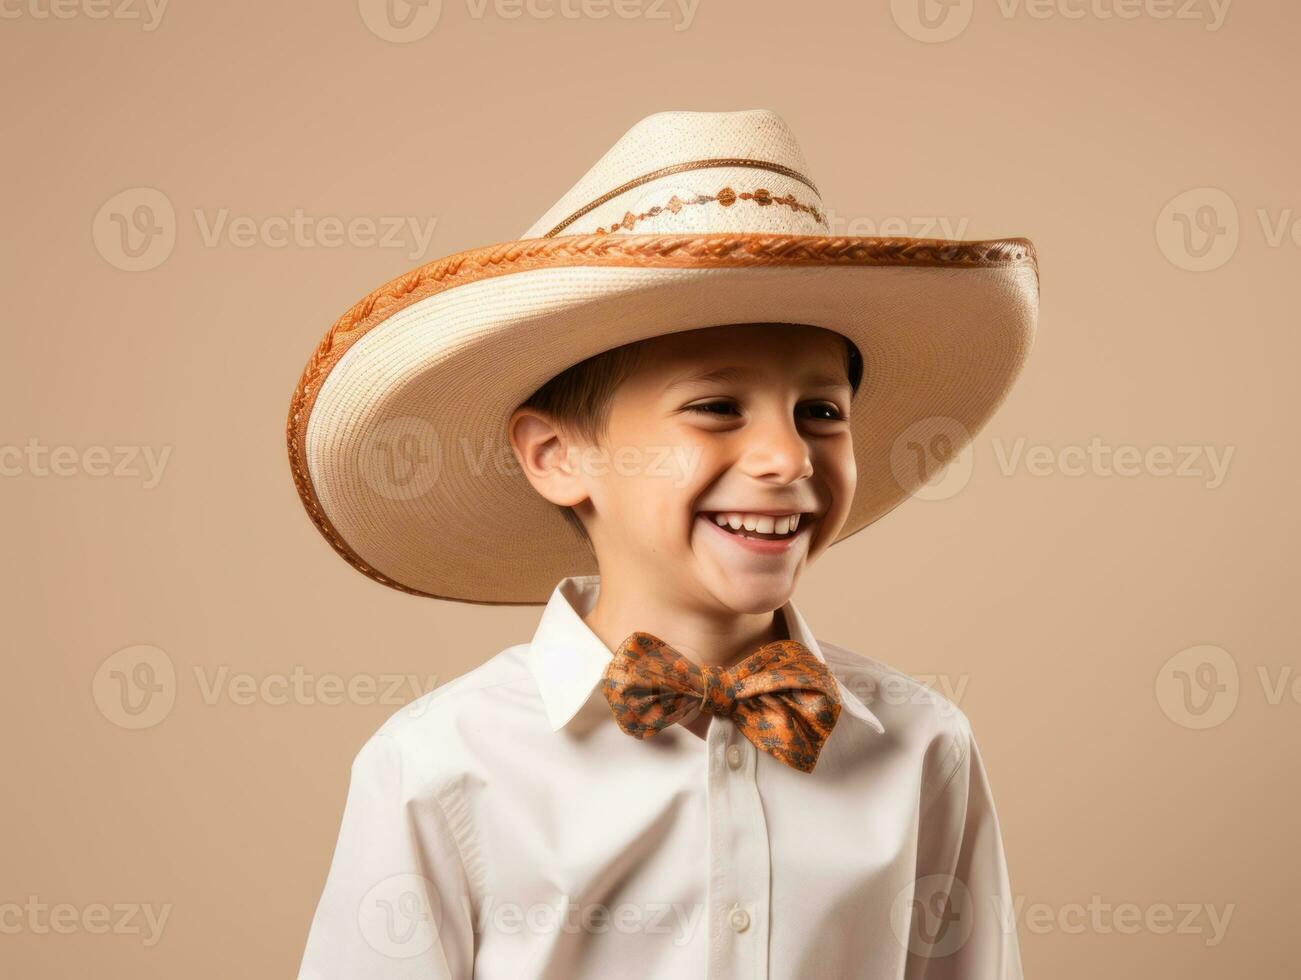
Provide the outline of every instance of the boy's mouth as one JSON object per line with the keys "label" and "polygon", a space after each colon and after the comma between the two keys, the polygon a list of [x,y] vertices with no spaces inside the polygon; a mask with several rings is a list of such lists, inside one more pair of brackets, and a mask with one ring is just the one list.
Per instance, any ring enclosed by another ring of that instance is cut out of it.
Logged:
{"label": "boy's mouth", "polygon": [[816,518],[814,514],[807,512],[792,512],[782,515],[726,511],[700,511],[698,516],[714,524],[721,530],[738,537],[759,541],[791,541],[803,530],[807,530]]}

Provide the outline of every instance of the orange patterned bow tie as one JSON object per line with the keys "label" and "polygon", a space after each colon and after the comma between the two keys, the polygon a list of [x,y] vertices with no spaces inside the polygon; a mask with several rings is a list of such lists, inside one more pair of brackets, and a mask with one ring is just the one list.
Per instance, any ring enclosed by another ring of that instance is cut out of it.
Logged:
{"label": "orange patterned bow tie", "polygon": [[818,660],[806,646],[794,640],[772,641],[730,668],[698,665],[652,634],[636,631],[627,638],[606,667],[601,688],[622,731],[639,739],[647,738],[702,708],[733,719],[749,742],[795,769],[812,773],[824,743],[838,719],[841,705],[836,683],[825,664]]}

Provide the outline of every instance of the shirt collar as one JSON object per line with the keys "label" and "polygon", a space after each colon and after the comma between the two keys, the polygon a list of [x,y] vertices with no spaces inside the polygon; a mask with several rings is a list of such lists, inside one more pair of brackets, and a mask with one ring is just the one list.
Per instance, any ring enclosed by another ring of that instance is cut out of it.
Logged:
{"label": "shirt collar", "polygon": [[[613,654],[582,619],[594,606],[599,591],[600,575],[566,577],[559,582],[548,601],[529,647],[528,662],[536,680],[552,730],[557,732],[572,719],[593,694]],[[807,624],[790,600],[780,609],[789,627],[790,637],[806,646],[820,662],[827,661]],[[851,715],[858,718],[878,733],[885,733],[882,723],[852,691],[835,677],[843,708]]]}

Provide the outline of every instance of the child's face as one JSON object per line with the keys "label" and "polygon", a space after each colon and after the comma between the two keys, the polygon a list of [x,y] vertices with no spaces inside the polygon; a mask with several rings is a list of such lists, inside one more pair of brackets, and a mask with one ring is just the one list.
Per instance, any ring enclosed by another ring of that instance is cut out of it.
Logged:
{"label": "child's face", "polygon": [[[590,531],[603,577],[650,583],[651,576],[684,602],[720,605],[740,614],[770,611],[788,600],[805,565],[833,542],[846,521],[857,481],[849,419],[851,391],[846,373],[844,340],[834,333],[807,326],[734,325],[670,335],[652,341],[647,362],[618,388],[611,403],[607,441],[596,456],[606,467],[578,465],[589,502],[579,505]],[[719,527],[714,514],[800,514],[797,531],[778,538],[779,521],[758,524],[757,541]],[[697,375],[723,369],[736,375],[720,380],[691,380]]]}

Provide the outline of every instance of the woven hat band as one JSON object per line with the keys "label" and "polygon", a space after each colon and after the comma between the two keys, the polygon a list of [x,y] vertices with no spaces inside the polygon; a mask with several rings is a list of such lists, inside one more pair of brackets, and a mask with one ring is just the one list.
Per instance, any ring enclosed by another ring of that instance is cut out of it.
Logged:
{"label": "woven hat band", "polygon": [[795,170],[780,164],[768,161],[744,158],[710,158],[681,163],[661,168],[628,181],[594,199],[571,214],[541,237],[548,238],[554,237],[583,216],[623,194],[656,180],[690,171],[711,168],[751,168],[773,172],[797,181],[807,186],[816,194],[820,194],[811,179]]}

